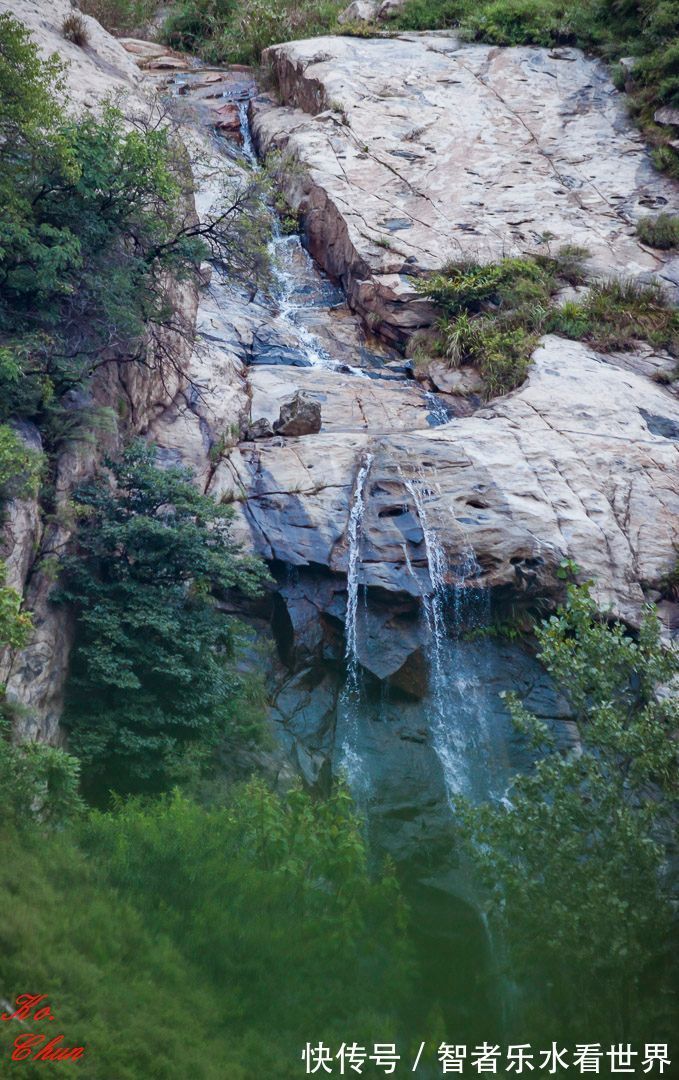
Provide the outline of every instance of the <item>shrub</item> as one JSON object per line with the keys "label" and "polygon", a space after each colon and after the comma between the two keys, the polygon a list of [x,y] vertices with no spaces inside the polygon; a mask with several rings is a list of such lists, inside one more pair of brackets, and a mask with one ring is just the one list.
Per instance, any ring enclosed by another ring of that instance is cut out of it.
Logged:
{"label": "shrub", "polygon": [[498,263],[481,265],[468,261],[447,264],[440,272],[430,275],[419,284],[420,290],[438,304],[446,313],[439,323],[440,336],[439,349],[449,360],[452,366],[471,364],[478,368],[484,378],[485,396],[490,397],[509,392],[524,381],[539,334],[547,319],[550,297],[564,281],[579,282],[584,278],[583,262],[587,254],[583,249],[570,246],[561,249],[556,256],[505,259]]}
{"label": "shrub", "polygon": [[160,6],[161,0],[79,0],[79,7],[85,13],[94,17],[111,33],[127,34],[140,29],[150,20]]}
{"label": "shrub", "polygon": [[32,619],[30,613],[22,611],[22,597],[15,589],[6,586],[6,568],[4,563],[0,561],[0,651],[8,647],[12,649],[22,648],[27,642],[32,626]]}
{"label": "shrub", "polygon": [[60,749],[29,741],[18,745],[11,744],[7,723],[0,721],[0,815],[5,829],[10,824],[25,830],[35,821],[43,825],[63,825],[82,810],[82,803],[78,792],[79,780],[79,764],[75,758]]}
{"label": "shrub", "polygon": [[41,420],[59,408],[64,392],[85,383],[101,364],[149,361],[163,370],[178,364],[177,342],[193,333],[174,309],[167,282],[192,276],[201,258],[210,257],[230,271],[258,284],[266,278],[268,265],[261,200],[255,185],[234,188],[227,182],[206,219],[198,224],[191,210],[192,178],[187,157],[171,128],[157,111],[128,119],[111,103],[100,117],[69,118],[58,99],[61,69],[54,61],[42,61],[24,29],[7,15],[0,19],[0,136],[4,145],[0,173],[0,198],[4,210],[0,227],[0,389],[8,391],[2,408]]}
{"label": "shrub", "polygon": [[636,234],[642,242],[654,248],[666,250],[679,246],[679,216],[662,213],[656,217],[647,216],[640,219],[636,227]]}
{"label": "shrub", "polygon": [[[0,828],[0,985],[10,1001],[29,987],[47,993],[69,1045],[84,1045],[83,1074],[90,1080],[186,1080],[248,1080],[256,1075],[295,1080],[304,1069],[300,1054],[307,1039],[336,1047],[347,1038],[366,1044],[385,1039],[399,1042],[401,1011],[413,988],[405,909],[393,873],[372,870],[361,827],[343,790],[322,801],[296,791],[281,799],[257,782],[233,793],[222,807],[206,810],[178,795],[150,804],[130,802],[115,813],[87,815],[61,830],[13,829],[4,816]],[[0,1055],[7,1060],[16,1025],[0,1023]],[[32,1080],[44,1074],[44,1063],[23,1062],[20,1071]],[[49,1071],[60,1078],[72,1075],[73,1065],[50,1064]],[[49,1022],[33,1024],[29,1030],[54,1034]]]}
{"label": "shrub", "polygon": [[28,447],[12,427],[6,424],[0,424],[0,509],[2,502],[10,498],[24,497],[37,492],[43,469],[43,458],[39,452]]}
{"label": "shrub", "polygon": [[242,555],[228,534],[231,511],[198,492],[185,469],[157,469],[153,448],[135,443],[118,462],[109,462],[114,487],[103,478],[75,492],[80,521],[76,555],[64,560],[65,582],[55,601],[73,603],[77,617],[77,631],[64,715],[72,749],[82,758],[89,792],[100,797],[102,784],[118,791],[159,790],[168,785],[187,762],[190,748],[203,749],[220,737],[246,741],[256,735],[246,717],[240,718],[245,682],[232,663],[238,640],[238,625],[216,609],[212,593],[237,588],[251,595],[257,592],[266,574],[257,560]]}
{"label": "shrub", "polygon": [[246,5],[240,5],[231,0],[183,0],[164,23],[164,37],[167,43],[176,48],[196,52],[207,61],[217,63],[259,63],[262,51],[268,46],[284,41],[316,36],[331,31],[335,26],[337,15],[345,5],[341,0],[284,0],[274,5],[267,0],[252,0]]}
{"label": "shrub", "polygon": [[81,14],[77,12],[73,12],[64,19],[62,26],[62,33],[65,38],[80,47],[86,46],[89,42],[89,35],[86,23]]}

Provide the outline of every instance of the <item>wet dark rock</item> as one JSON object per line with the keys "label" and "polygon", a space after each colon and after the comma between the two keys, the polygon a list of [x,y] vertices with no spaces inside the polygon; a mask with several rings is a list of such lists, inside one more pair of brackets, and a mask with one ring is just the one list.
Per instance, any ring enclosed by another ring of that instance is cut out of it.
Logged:
{"label": "wet dark rock", "polygon": [[260,418],[248,427],[246,437],[249,440],[254,440],[270,438],[274,435],[274,431],[270,421],[266,418]]}
{"label": "wet dark rock", "polygon": [[279,420],[274,423],[273,428],[276,433],[286,436],[301,436],[319,433],[321,426],[321,407],[319,402],[298,391],[291,400],[281,406]]}

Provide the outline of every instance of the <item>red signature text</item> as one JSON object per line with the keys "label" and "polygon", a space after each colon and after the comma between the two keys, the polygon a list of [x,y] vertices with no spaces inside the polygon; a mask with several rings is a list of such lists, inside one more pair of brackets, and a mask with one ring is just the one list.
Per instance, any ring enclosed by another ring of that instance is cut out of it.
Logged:
{"label": "red signature text", "polygon": [[[63,1044],[65,1037],[62,1032],[50,1039],[46,1035],[38,1033],[23,1033],[14,1040],[11,1061],[18,1062],[29,1060],[46,1062],[77,1061],[85,1054],[85,1048],[81,1046],[70,1047]],[[14,1012],[1,1014],[1,1021],[17,1021],[25,1026],[27,1021],[52,1021],[56,1020],[46,995],[23,994],[16,999]]]}

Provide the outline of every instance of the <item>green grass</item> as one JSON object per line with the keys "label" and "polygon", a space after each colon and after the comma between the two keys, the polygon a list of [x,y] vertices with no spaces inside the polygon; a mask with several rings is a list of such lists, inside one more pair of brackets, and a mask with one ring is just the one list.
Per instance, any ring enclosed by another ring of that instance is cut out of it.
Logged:
{"label": "green grass", "polygon": [[78,5],[81,11],[97,19],[109,32],[124,35],[141,30],[144,26],[153,16],[160,5],[161,0],[78,0]]}
{"label": "green grass", "polygon": [[[393,876],[369,873],[367,850],[349,798],[341,789],[326,801],[315,801],[298,791],[281,800],[256,781],[235,792],[224,807],[206,809],[179,795],[152,805],[129,804],[114,814],[92,814],[53,833],[29,824],[18,830],[4,818],[0,828],[0,997],[12,1002],[22,993],[48,994],[58,1023],[0,1024],[0,1061],[7,1061],[14,1037],[27,1031],[64,1034],[66,1045],[87,1047],[78,1072],[89,1080],[250,1080],[257,1075],[293,1080],[303,1072],[300,1054],[307,1039],[336,1046],[346,1037],[362,1042],[397,1038],[398,1016],[411,983],[404,908]],[[29,1080],[73,1075],[74,1066],[21,1062],[16,1073]]]}
{"label": "green grass", "polygon": [[484,394],[488,399],[510,391],[523,383],[529,369],[530,359],[548,317],[551,298],[565,284],[577,285],[585,281],[584,261],[588,253],[583,249],[566,245],[556,255],[505,259],[498,263],[481,265],[470,262],[451,262],[419,284],[422,293],[436,302],[443,313],[438,323],[438,338],[434,343],[434,353],[446,357],[451,366],[472,365],[478,369],[484,381]]}
{"label": "green grass", "polygon": [[667,250],[679,247],[679,216],[662,213],[655,217],[647,216],[640,219],[636,227],[636,234],[643,243],[656,249]]}
{"label": "green grass", "polygon": [[258,64],[264,49],[273,44],[296,39],[312,37],[331,32],[337,28],[337,16],[346,5],[342,0],[279,0],[274,4],[267,0],[251,0],[243,6],[232,0],[181,0],[173,9],[164,25],[163,34],[165,42],[175,48],[192,52],[211,63],[233,63]]}
{"label": "green grass", "polygon": [[585,250],[566,246],[555,255],[506,259],[494,264],[481,265],[470,262],[451,262],[419,283],[421,293],[436,302],[441,312],[434,339],[414,346],[421,364],[423,351],[446,358],[452,367],[471,365],[478,369],[484,381],[486,399],[516,389],[526,378],[532,354],[542,334],[551,332],[586,342],[602,352],[631,349],[642,340],[679,358],[679,311],[671,305],[660,288],[622,280],[591,282],[582,299],[555,306],[553,297],[565,284],[582,285],[586,279],[584,267]]}
{"label": "green grass", "polygon": [[620,88],[628,89],[630,107],[654,149],[656,165],[679,178],[679,153],[668,143],[674,136],[672,127],[655,124],[654,113],[661,106],[679,107],[679,4],[676,0],[590,0],[409,0],[390,26],[405,30],[456,28],[465,39],[500,45],[576,46],[598,53],[611,62],[630,55],[639,58],[631,75],[624,75],[620,68],[616,68],[616,80]]}
{"label": "green grass", "polygon": [[638,285],[630,281],[594,282],[583,301],[565,304],[551,312],[544,329],[572,338],[585,341],[603,352],[632,349],[637,341],[645,341],[679,358],[679,311],[671,306],[660,287]]}

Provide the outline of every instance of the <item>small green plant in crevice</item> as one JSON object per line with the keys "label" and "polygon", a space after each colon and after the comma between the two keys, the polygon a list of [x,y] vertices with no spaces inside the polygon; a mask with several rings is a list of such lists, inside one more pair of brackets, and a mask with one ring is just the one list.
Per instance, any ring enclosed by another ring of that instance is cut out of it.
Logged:
{"label": "small green plant in crevice", "polygon": [[636,234],[641,241],[651,247],[662,250],[668,250],[679,246],[679,215],[674,215],[662,213],[655,217],[649,216],[642,217],[636,225]]}
{"label": "small green plant in crevice", "polygon": [[454,368],[469,363],[479,370],[484,380],[486,397],[491,397],[506,393],[520,385],[527,375],[530,360],[548,316],[551,297],[565,284],[581,284],[585,278],[584,264],[588,252],[576,246],[564,246],[556,254],[504,259],[498,263],[480,264],[469,261],[453,262],[419,282],[418,289],[442,309],[443,315],[438,324],[440,336],[435,348]]}
{"label": "small green plant in crevice", "polygon": [[0,519],[3,502],[11,498],[19,498],[37,494],[44,467],[44,459],[41,452],[28,446],[9,424],[0,424]]}
{"label": "small green plant in crevice", "polygon": [[679,558],[672,569],[661,579],[659,587],[663,597],[673,602],[679,602]]}
{"label": "small green plant in crevice", "polygon": [[278,150],[274,150],[267,154],[264,164],[264,193],[273,206],[278,216],[282,232],[286,235],[294,234],[300,230],[300,214],[290,204],[284,192],[284,181],[289,184],[294,179],[301,182],[306,174],[306,169],[295,155]]}
{"label": "small green plant in crevice", "polygon": [[[0,560],[0,652],[6,648],[13,649],[23,648],[27,643],[33,624],[30,612],[22,610],[22,598],[19,592],[13,588],[6,585],[6,579],[7,573],[5,564]],[[4,692],[0,686],[0,700]]]}

